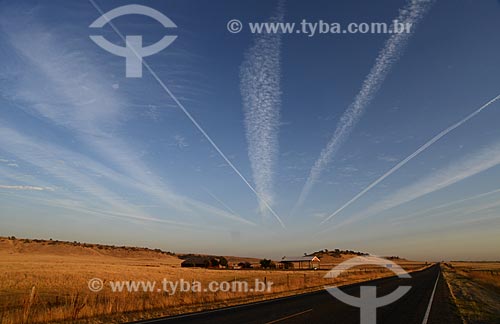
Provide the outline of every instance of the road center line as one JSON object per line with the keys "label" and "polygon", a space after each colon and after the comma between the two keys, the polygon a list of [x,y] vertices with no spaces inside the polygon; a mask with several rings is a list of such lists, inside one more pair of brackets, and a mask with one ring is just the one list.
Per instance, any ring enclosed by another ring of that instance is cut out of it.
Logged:
{"label": "road center line", "polygon": [[427,324],[431,309],[435,293],[436,289],[439,279],[440,275],[440,271],[439,271],[431,296],[429,302],[424,318],[422,324]]}
{"label": "road center line", "polygon": [[314,309],[308,309],[308,310],[294,314],[288,316],[275,320],[268,322],[264,323],[267,324],[271,324],[283,321],[284,320],[288,319],[304,314],[312,311]]}

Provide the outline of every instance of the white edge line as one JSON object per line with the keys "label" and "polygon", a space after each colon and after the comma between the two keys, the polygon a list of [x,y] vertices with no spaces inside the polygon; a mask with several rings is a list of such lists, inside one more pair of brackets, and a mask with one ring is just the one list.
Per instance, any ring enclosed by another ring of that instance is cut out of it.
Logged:
{"label": "white edge line", "polygon": [[441,271],[439,271],[438,274],[433,290],[428,304],[427,308],[422,324],[427,324],[432,306],[433,301],[434,297],[438,282],[440,277]]}

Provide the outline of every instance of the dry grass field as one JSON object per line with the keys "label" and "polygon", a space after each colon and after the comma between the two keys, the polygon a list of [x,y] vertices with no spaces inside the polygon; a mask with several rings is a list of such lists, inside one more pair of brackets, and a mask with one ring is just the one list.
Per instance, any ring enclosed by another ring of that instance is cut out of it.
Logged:
{"label": "dry grass field", "polygon": [[[356,282],[392,275],[390,271],[379,268],[353,269],[347,274],[335,279],[322,279],[328,270],[241,270],[184,268],[180,267],[181,259],[163,252],[136,248],[114,248],[95,245],[44,241],[12,240],[0,237],[0,324],[23,323],[113,323],[189,312],[295,294],[299,292],[321,289],[325,284],[336,284]],[[226,282],[247,281],[251,287],[256,279],[273,283],[272,292],[178,292],[173,295],[165,292],[125,292],[112,292],[107,283],[117,281],[155,281],[160,282],[165,278],[170,281],[183,280],[188,282],[199,281],[205,287],[211,281]],[[104,282],[104,289],[97,293],[89,290],[88,281],[93,278],[101,278]],[[401,265],[409,271],[424,267],[426,263],[399,261]],[[352,256],[343,256],[329,260],[328,266],[332,266]]]}
{"label": "dry grass field", "polygon": [[500,323],[500,262],[453,262],[447,263],[443,266],[444,274],[451,289],[454,298],[465,323],[469,324],[490,323]]}

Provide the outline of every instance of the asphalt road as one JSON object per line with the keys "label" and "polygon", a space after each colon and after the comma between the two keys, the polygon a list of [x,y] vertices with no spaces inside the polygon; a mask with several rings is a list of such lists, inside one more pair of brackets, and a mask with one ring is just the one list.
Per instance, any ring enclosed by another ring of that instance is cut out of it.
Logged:
{"label": "asphalt road", "polygon": [[[183,323],[223,324],[228,323],[306,323],[310,324],[323,323],[360,323],[360,314],[359,309],[342,303],[325,291],[305,294],[263,302],[227,308],[211,311],[145,321],[137,323]],[[411,273],[412,279],[401,279],[397,277],[385,278],[341,288],[346,293],[355,296],[359,296],[360,286],[376,286],[378,297],[391,293],[399,286],[405,285],[412,287],[410,291],[400,299],[392,304],[377,309],[377,324],[462,324],[454,305],[451,300],[447,285],[440,273],[440,269],[437,265],[423,271]]]}

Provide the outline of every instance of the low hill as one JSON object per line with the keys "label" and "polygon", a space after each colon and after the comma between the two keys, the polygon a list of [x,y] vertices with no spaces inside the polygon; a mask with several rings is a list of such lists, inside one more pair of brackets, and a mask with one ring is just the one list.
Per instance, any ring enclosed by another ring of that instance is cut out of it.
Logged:
{"label": "low hill", "polygon": [[345,250],[335,249],[331,250],[326,249],[317,251],[306,255],[311,256],[315,256],[319,258],[323,264],[335,264],[340,263],[344,261],[353,257],[360,256],[369,255],[366,253],[349,250]]}
{"label": "low hill", "polygon": [[[218,255],[199,254],[177,254],[159,249],[153,249],[142,247],[119,246],[109,245],[52,240],[30,239],[10,237],[0,237],[0,256],[7,257],[14,257],[17,255],[22,255],[32,257],[54,257],[78,259],[79,258],[116,258],[129,260],[135,262],[142,260],[148,260],[156,263],[167,264],[178,266],[187,258],[194,256],[213,257],[218,258]],[[323,265],[334,265],[356,256],[369,255],[366,253],[349,250],[331,249],[333,250],[324,249],[306,255],[319,257]],[[247,262],[258,267],[261,259],[252,257],[224,256],[230,264],[237,264],[241,262]],[[386,258],[402,262],[407,261],[398,257],[388,257]],[[278,258],[275,262],[280,262]]]}
{"label": "low hill", "polygon": [[137,247],[118,246],[72,242],[53,240],[27,239],[18,239],[14,237],[0,237],[0,254],[14,256],[18,254],[24,255],[41,256],[82,257],[108,257],[134,259],[155,259],[169,263],[178,264],[182,261],[173,253],[164,251],[158,249],[153,249]]}

